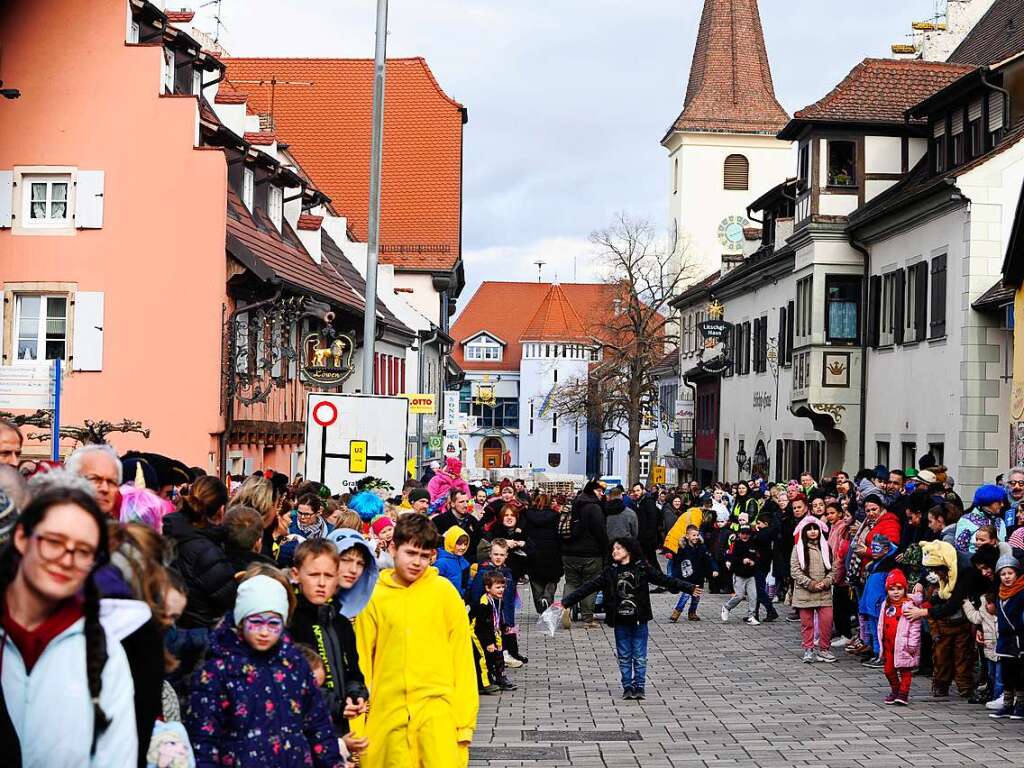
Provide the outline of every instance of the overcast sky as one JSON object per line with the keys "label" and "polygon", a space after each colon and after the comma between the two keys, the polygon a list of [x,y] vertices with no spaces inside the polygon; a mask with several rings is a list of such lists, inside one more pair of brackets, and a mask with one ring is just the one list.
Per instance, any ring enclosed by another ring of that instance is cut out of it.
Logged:
{"label": "overcast sky", "polygon": [[[667,222],[668,167],[660,139],[681,108],[703,0],[390,0],[388,56],[425,56],[444,91],[468,107],[464,163],[464,255],[468,286],[459,304],[464,305],[482,279],[537,279],[536,260],[545,260],[544,279],[591,279],[588,233],[607,224],[615,211],[626,211],[662,226]],[[864,56],[888,56],[890,43],[906,41],[911,22],[932,17],[937,0],[760,0],[761,15],[778,99],[790,113],[823,96]],[[241,56],[373,57],[375,0],[222,0],[223,42],[231,54]],[[212,4],[199,12],[207,18],[216,7]]]}

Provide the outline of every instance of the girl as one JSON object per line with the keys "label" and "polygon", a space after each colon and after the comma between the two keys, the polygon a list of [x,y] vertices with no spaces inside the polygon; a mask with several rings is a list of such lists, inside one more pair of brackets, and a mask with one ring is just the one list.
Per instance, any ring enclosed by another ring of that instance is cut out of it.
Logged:
{"label": "girl", "polygon": [[824,536],[828,531],[827,523],[811,515],[806,515],[794,530],[799,542],[794,546],[790,561],[790,572],[794,583],[792,605],[799,613],[802,637],[803,661],[808,664],[815,660],[814,641],[815,620],[817,619],[819,639],[818,661],[829,663],[835,662],[836,658],[830,649],[832,626],[832,592],[833,578],[829,548]]}
{"label": "girl", "polygon": [[374,519],[370,525],[370,542],[374,552],[377,569],[381,570],[394,567],[394,561],[388,550],[394,531],[394,522],[392,518],[383,515]]}
{"label": "girl", "polygon": [[617,656],[622,682],[624,699],[644,700],[645,696],[648,634],[648,622],[653,618],[648,587],[650,581],[674,593],[684,591],[698,599],[702,594],[702,588],[691,583],[663,575],[646,562],[636,538],[616,538],[611,545],[612,565],[605,568],[599,575],[585,583],[559,603],[553,604],[568,610],[590,594],[602,590],[605,596],[605,622],[614,629]]}
{"label": "girl", "polygon": [[1021,565],[1013,556],[1003,556],[998,559],[996,570],[999,580],[999,593],[997,618],[998,628],[996,651],[999,661],[1003,686],[1003,705],[1001,709],[990,714],[991,718],[1000,719],[1007,718],[1019,720],[1024,718],[1024,684],[1021,660],[1024,644],[1021,639],[1024,634],[1024,580],[1020,577]]}
{"label": "girl", "polygon": [[100,596],[91,574],[108,561],[107,523],[93,498],[80,489],[52,487],[40,492],[25,508],[14,529],[11,542],[0,557],[0,655],[2,666],[2,705],[10,717],[0,717],[0,741],[4,746],[4,761],[27,768],[95,768],[136,765],[138,749],[131,670],[120,642],[100,624]]}
{"label": "girl", "polygon": [[886,705],[896,704],[906,706],[909,702],[909,694],[913,670],[919,666],[921,651],[921,625],[919,619],[908,617],[904,612],[905,607],[921,601],[920,595],[913,599],[907,596],[907,578],[899,568],[890,571],[885,578],[886,599],[882,606],[877,623],[877,635],[884,665],[884,673],[891,686],[891,693],[884,699]]}
{"label": "girl", "polygon": [[284,629],[290,613],[289,593],[278,579],[263,574],[247,577],[238,587],[234,608],[212,634],[209,655],[193,681],[187,729],[194,748],[197,768],[228,765],[240,766],[344,768],[326,700],[317,690],[311,669]]}

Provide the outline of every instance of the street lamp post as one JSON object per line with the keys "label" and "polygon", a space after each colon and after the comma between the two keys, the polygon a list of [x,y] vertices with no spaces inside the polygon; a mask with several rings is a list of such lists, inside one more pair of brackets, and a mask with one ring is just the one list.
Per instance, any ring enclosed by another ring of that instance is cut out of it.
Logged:
{"label": "street lamp post", "polygon": [[374,394],[374,352],[376,329],[377,276],[378,266],[381,172],[383,133],[383,114],[385,85],[388,0],[377,0],[375,64],[373,99],[367,250],[362,366],[362,393]]}

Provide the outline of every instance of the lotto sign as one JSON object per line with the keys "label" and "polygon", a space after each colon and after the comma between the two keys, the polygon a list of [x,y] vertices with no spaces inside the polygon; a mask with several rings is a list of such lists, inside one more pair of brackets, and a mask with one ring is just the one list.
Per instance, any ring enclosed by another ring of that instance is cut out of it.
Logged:
{"label": "lotto sign", "polygon": [[359,480],[370,475],[385,480],[397,491],[402,487],[405,477],[409,400],[404,397],[388,397],[325,393],[310,393],[307,398],[305,478],[324,483],[335,493],[350,492]]}

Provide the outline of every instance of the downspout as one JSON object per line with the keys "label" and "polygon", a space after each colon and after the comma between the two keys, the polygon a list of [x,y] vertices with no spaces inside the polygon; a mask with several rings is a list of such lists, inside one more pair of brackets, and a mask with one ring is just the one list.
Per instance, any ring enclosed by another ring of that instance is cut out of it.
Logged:
{"label": "downspout", "polygon": [[[430,337],[419,341],[417,357],[418,361],[417,380],[417,392],[423,392],[425,384],[424,365],[424,352],[426,346],[435,344],[439,341],[440,330],[435,330]],[[423,414],[417,414],[416,425],[416,446],[417,470],[421,468],[423,453]],[[442,404],[440,396],[438,398],[436,412],[439,412]]]}
{"label": "downspout", "polygon": [[1010,95],[1007,90],[990,82],[986,78],[986,67],[980,71],[980,79],[983,85],[1002,94],[1003,98],[1003,131],[1010,123],[1009,109],[1010,101]]}
{"label": "downspout", "polygon": [[867,314],[870,310],[869,302],[870,268],[870,254],[866,247],[852,236],[848,231],[848,242],[852,248],[862,254],[864,263],[863,272],[863,281],[862,304],[865,310],[862,314],[861,346],[861,361],[860,396],[861,408],[859,426],[859,441],[858,466],[864,468],[866,457],[866,416],[867,406],[866,395],[867,385],[868,349]]}
{"label": "downspout", "polygon": [[696,438],[696,398],[697,396],[696,385],[690,381],[685,373],[682,378],[683,383],[692,393],[692,401],[694,405],[694,411],[693,428],[691,434],[691,481],[697,479]]}

